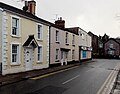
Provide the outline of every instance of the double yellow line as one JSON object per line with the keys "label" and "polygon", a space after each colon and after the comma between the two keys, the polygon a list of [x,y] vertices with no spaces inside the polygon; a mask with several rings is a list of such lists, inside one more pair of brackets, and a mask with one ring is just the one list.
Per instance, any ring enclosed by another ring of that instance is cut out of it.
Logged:
{"label": "double yellow line", "polygon": [[118,73],[119,72],[115,70],[119,70],[120,66],[120,65],[117,64],[114,69],[113,71],[112,69],[112,71],[107,78],[99,90],[98,90],[97,94],[110,94],[111,90],[115,80]]}
{"label": "double yellow line", "polygon": [[35,80],[47,77],[48,76],[49,76],[63,72],[69,70],[79,67],[80,66],[76,66],[62,70],[54,72],[47,74],[39,76],[32,78],[29,79]]}

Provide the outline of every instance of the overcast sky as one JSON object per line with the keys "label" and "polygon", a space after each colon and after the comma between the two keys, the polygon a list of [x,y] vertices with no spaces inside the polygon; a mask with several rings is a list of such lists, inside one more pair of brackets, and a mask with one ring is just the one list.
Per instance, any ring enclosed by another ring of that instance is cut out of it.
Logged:
{"label": "overcast sky", "polygon": [[[35,0],[37,3],[37,7],[36,5],[37,10],[36,11],[36,15],[42,18],[51,22],[55,22],[53,21],[57,18],[55,17],[62,17],[66,22],[66,27],[80,27],[88,32],[89,31],[90,31],[97,35],[104,35],[104,33],[105,33],[111,37],[116,37],[120,36],[120,0]],[[6,3],[17,7],[22,8],[23,3],[18,2],[16,2],[20,0],[0,0],[1,2],[5,2]]]}

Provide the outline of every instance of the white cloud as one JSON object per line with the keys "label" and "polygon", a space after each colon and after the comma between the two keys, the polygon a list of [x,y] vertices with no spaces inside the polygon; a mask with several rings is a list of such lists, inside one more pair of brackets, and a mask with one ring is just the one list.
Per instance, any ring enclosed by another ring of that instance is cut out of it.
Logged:
{"label": "white cloud", "polygon": [[[65,21],[66,19],[66,25],[67,27],[74,26],[78,26],[88,31],[92,31],[94,33],[98,35],[100,34],[102,35],[105,33],[111,36],[111,37],[115,37],[120,36],[120,18],[116,18],[116,14],[120,14],[120,0],[36,0],[37,2],[37,15],[40,17],[52,22],[54,22],[55,16],[55,14],[58,14],[58,16],[62,16]],[[15,2],[18,0],[0,0],[12,5],[13,5],[17,7],[22,8],[22,3]]]}

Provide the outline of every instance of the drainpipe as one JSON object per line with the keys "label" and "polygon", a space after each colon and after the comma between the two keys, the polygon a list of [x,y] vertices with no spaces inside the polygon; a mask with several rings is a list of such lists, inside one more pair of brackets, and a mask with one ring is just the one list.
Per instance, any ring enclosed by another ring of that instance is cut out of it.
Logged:
{"label": "drainpipe", "polygon": [[51,55],[50,57],[51,49],[50,51],[51,47],[50,45],[51,39],[51,26],[49,26],[49,33],[48,31],[49,35],[49,68],[50,66],[50,62],[51,58],[50,60]]}

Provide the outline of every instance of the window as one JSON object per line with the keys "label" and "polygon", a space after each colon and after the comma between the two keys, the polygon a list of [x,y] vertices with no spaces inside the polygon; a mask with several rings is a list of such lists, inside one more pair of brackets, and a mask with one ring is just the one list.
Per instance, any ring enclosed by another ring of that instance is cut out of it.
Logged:
{"label": "window", "polygon": [[12,17],[12,35],[19,36],[19,19],[14,17]]}
{"label": "window", "polygon": [[72,50],[72,59],[74,59],[75,50]]}
{"label": "window", "polygon": [[38,29],[37,34],[38,32],[37,36],[38,34],[38,39],[42,39],[42,25],[38,25]]}
{"label": "window", "polygon": [[114,55],[114,51],[111,50],[109,51],[108,52],[109,55]]}
{"label": "window", "polygon": [[112,43],[108,45],[110,46],[108,47],[113,48],[113,44]]}
{"label": "window", "polygon": [[65,44],[66,43],[68,43],[68,33],[66,32]]}
{"label": "window", "polygon": [[37,55],[38,59],[37,58],[38,62],[42,62],[42,46],[38,46],[38,57]]}
{"label": "window", "polygon": [[59,54],[59,49],[56,49],[56,60],[60,59],[58,58]]}
{"label": "window", "polygon": [[12,44],[11,49],[11,63],[14,64],[19,64],[20,62],[19,63],[20,57],[20,53],[19,49],[20,51],[20,46],[17,44]]}
{"label": "window", "polygon": [[56,30],[56,40],[58,43],[59,39],[59,31]]}
{"label": "window", "polygon": [[84,33],[82,33],[82,34],[82,38],[84,41],[85,37]]}
{"label": "window", "polygon": [[72,45],[76,44],[75,43],[75,35],[73,35]]}

